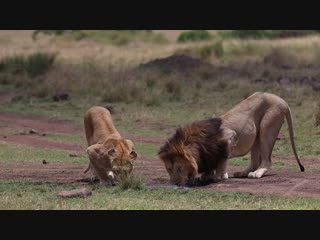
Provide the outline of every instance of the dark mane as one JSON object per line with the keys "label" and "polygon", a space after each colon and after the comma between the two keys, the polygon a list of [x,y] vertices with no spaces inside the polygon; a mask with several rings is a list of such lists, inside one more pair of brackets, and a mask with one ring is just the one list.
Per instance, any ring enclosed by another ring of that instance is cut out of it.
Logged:
{"label": "dark mane", "polygon": [[185,154],[186,149],[190,150],[189,151],[197,161],[198,167],[198,172],[207,172],[211,170],[216,167],[217,162],[223,159],[227,158],[227,147],[225,142],[220,141],[221,135],[221,124],[222,122],[220,118],[211,118],[213,119],[197,121],[183,127],[179,127],[174,135],[160,148],[159,155],[165,155],[171,160],[176,156],[180,156]]}

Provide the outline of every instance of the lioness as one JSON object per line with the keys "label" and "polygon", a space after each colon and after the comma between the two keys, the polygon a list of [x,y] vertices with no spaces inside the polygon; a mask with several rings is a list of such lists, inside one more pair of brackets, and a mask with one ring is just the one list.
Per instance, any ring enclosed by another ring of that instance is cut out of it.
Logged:
{"label": "lioness", "polygon": [[166,142],[160,149],[159,156],[163,161],[168,172],[172,183],[178,185],[194,184],[197,174],[202,174],[202,179],[210,179],[217,181],[229,178],[226,171],[227,159],[246,155],[250,150],[251,156],[251,160],[250,164],[244,171],[235,173],[233,177],[238,177],[261,178],[271,166],[271,154],[278,135],[285,118],[288,124],[291,144],[293,152],[302,172],[304,168],[299,159],[295,147],[293,127],[291,114],[289,106],[284,100],[277,96],[269,93],[256,92],[241,102],[229,111],[218,118],[195,122],[177,130],[173,137]]}
{"label": "lioness", "polygon": [[86,172],[90,169],[94,177],[98,177],[102,183],[107,185],[114,184],[115,177],[119,174],[130,174],[133,168],[133,163],[138,156],[134,150],[134,145],[132,141],[127,139],[122,138],[118,131],[116,129],[113,123],[110,112],[106,108],[94,106],[87,111],[84,116],[84,124],[86,137],[88,145],[87,152],[90,161],[88,168],[83,172]]}

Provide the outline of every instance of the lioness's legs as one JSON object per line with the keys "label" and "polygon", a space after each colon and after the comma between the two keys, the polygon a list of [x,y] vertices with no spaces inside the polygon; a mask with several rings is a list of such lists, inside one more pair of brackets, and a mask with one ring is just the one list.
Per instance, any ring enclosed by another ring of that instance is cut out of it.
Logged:
{"label": "lioness's legs", "polygon": [[250,153],[251,157],[250,163],[248,167],[243,171],[234,173],[234,177],[236,178],[240,178],[247,177],[249,173],[256,170],[259,166],[261,162],[260,147],[260,140],[258,135],[253,146]]}
{"label": "lioness's legs", "polygon": [[283,116],[282,116],[277,112],[272,112],[272,111],[266,114],[261,122],[261,129],[259,133],[260,145],[260,149],[261,163],[258,169],[251,172],[248,175],[249,178],[260,178],[270,169],[272,164],[271,161],[271,157],[272,151],[276,141],[276,139],[283,123]]}

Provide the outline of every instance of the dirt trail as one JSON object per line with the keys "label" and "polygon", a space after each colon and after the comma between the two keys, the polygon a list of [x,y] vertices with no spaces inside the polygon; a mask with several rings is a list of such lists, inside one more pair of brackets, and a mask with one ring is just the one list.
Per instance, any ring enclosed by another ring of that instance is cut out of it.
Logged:
{"label": "dirt trail", "polygon": [[[320,176],[320,159],[314,158],[305,158],[301,159],[307,170],[303,173],[299,172],[298,165],[296,169],[278,170],[272,170],[268,172],[266,176],[260,179],[240,179],[230,178],[223,182],[210,184],[199,188],[224,192],[242,192],[254,194],[273,194],[294,197],[300,196],[307,197],[320,197],[320,186],[319,182]],[[0,141],[15,143],[36,147],[68,150],[76,152],[80,154],[84,154],[85,146],[69,143],[62,143],[46,139],[44,136],[30,135],[5,135],[1,133],[1,129],[7,127],[32,128],[40,132],[60,134],[83,134],[83,130],[72,125],[71,122],[29,115],[24,115],[13,113],[0,113]],[[74,184],[84,185],[90,183],[82,181],[85,177],[89,177],[83,173],[88,163],[81,164],[53,163],[46,164],[38,163],[0,163],[0,179],[25,179],[38,183],[43,183]],[[149,186],[160,187],[169,187],[169,182],[168,175],[165,170],[162,163],[159,159],[140,156],[136,162],[135,173],[143,178]],[[160,145],[164,140],[160,138],[143,137],[135,136],[131,134],[122,134],[125,136],[132,139],[137,142]],[[285,156],[273,155],[272,158],[284,163],[288,163],[296,165],[296,161],[293,157]],[[228,171],[230,176],[236,171],[242,170],[245,167],[237,167],[229,166]]]}
{"label": "dirt trail", "polygon": [[[29,180],[36,183],[47,183],[70,184],[81,184],[79,185],[90,184],[84,180],[91,175],[89,174],[84,174],[83,171],[87,167],[87,163],[83,164],[73,163],[50,163],[44,164],[40,162],[38,163],[0,163],[0,179],[12,180],[13,179]],[[141,156],[137,161],[135,168],[135,172],[144,179],[147,183],[152,185],[161,182],[165,176],[166,173],[161,163],[158,159],[149,158]],[[148,170],[152,168],[152,171]]]}
{"label": "dirt trail", "polygon": [[[82,128],[74,126],[70,121],[63,120],[53,119],[47,117],[24,114],[21,114],[5,112],[0,112],[0,122],[3,126],[8,127],[25,128],[34,129],[41,132],[48,133],[62,134],[79,135],[84,135],[84,131]],[[132,134],[126,133],[121,133],[123,137],[128,138],[135,142],[151,144],[159,145],[163,143],[163,139],[155,137],[136,136]],[[1,136],[1,130],[0,133]]]}
{"label": "dirt trail", "polygon": [[316,172],[311,171],[301,172],[297,169],[298,170],[271,170],[267,172],[265,176],[260,179],[250,179],[246,178],[240,179],[236,178],[232,178],[232,174],[236,171],[244,169],[240,167],[229,167],[229,171],[231,178],[223,182],[208,185],[200,188],[211,189],[216,191],[225,192],[241,192],[255,194],[272,194],[284,196],[297,197],[320,197],[320,186],[319,182],[320,176],[320,171]]}
{"label": "dirt trail", "polygon": [[84,155],[85,153],[85,147],[80,145],[69,143],[65,143],[53,141],[48,140],[43,137],[34,136],[28,135],[11,135],[4,138],[0,139],[2,141],[29,146],[39,148],[63,150],[71,151],[75,153]]}

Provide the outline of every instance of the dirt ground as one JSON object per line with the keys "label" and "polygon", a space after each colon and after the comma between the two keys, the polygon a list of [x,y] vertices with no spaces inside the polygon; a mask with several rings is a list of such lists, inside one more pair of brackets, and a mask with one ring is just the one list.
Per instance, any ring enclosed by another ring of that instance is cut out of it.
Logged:
{"label": "dirt ground", "polygon": [[[240,179],[232,178],[233,172],[243,169],[245,167],[239,167],[229,166],[228,170],[230,178],[223,182],[210,184],[199,188],[223,192],[242,192],[254,194],[272,194],[296,197],[296,196],[307,197],[320,197],[320,171],[315,170],[320,167],[320,159],[307,159],[300,159],[307,169],[304,173],[300,172],[298,166],[294,169],[270,170],[262,179]],[[46,136],[42,136],[41,133],[71,134],[84,135],[83,129],[73,126],[70,122],[29,115],[1,112],[0,115],[0,141],[41,148],[66,150],[79,155],[85,155],[84,149],[87,147],[71,143],[62,143],[47,139]],[[4,179],[8,180],[19,179],[29,180],[35,183],[75,184],[82,185],[91,184],[85,179],[89,177],[82,172],[88,164],[70,163],[51,163],[43,164],[42,162],[36,163],[5,163],[0,160],[0,179]],[[161,161],[156,158],[145,157],[140,155],[135,167],[135,173],[144,178],[148,186],[159,187],[169,187],[169,182],[168,176]],[[136,136],[131,134],[123,133],[124,136],[130,138],[136,142],[154,144],[159,146],[163,143],[165,139],[153,137],[144,137]],[[6,128],[15,128],[35,129],[39,134],[4,134]],[[288,163],[296,164],[296,160],[292,157],[273,155],[273,160],[282,161]]]}

